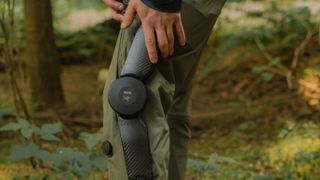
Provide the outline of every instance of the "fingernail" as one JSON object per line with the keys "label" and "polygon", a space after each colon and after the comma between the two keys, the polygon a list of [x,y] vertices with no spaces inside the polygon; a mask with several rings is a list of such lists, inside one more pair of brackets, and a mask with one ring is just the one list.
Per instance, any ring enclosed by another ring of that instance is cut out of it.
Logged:
{"label": "fingernail", "polygon": [[156,59],[151,59],[151,62],[154,64],[156,64],[158,60]]}
{"label": "fingernail", "polygon": [[118,6],[118,9],[121,10],[125,7],[121,4],[121,5]]}

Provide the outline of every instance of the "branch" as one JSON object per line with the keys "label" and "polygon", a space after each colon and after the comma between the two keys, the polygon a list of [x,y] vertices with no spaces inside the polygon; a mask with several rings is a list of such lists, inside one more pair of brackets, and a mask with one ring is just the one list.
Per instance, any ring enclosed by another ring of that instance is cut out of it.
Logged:
{"label": "branch", "polygon": [[305,38],[300,44],[299,46],[295,48],[294,52],[294,56],[291,65],[291,69],[288,70],[286,74],[287,74],[287,82],[289,89],[292,89],[293,87],[293,78],[294,72],[292,72],[296,69],[299,62],[301,56],[304,52],[307,46],[310,42],[311,41],[314,34],[317,33],[318,29],[318,26],[315,26],[317,27],[310,31],[309,30]]}
{"label": "branch", "polygon": [[303,54],[307,45],[308,45],[312,38],[314,34],[315,32],[316,34],[317,29],[316,29],[312,31],[310,31],[308,32],[305,38],[297,48],[295,48],[294,52],[294,56],[292,61],[291,68],[294,69],[296,68],[298,63],[301,56],[301,54]]}

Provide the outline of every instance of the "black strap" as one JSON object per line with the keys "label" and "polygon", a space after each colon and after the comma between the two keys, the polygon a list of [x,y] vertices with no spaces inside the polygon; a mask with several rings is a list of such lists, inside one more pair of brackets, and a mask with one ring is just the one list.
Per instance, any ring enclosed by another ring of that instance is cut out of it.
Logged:
{"label": "black strap", "polygon": [[155,9],[159,11],[166,12],[180,12],[181,8],[181,5],[182,1],[180,0],[142,0],[142,2],[151,8]]}

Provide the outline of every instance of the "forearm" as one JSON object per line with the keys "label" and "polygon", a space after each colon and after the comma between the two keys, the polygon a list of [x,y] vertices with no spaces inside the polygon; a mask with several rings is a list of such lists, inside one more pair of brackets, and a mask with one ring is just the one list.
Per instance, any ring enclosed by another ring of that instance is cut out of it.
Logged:
{"label": "forearm", "polygon": [[181,8],[181,6],[182,0],[142,0],[142,2],[151,8],[152,8],[159,11],[164,12],[179,12]]}

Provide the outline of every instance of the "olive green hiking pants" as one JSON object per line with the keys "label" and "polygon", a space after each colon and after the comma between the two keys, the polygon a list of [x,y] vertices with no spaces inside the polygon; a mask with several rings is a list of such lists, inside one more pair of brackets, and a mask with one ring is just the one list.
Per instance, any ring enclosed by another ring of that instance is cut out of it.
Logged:
{"label": "olive green hiking pants", "polygon": [[[159,60],[153,73],[146,83],[149,98],[141,116],[147,125],[149,136],[149,143],[153,161],[153,174],[155,180],[181,180],[185,179],[188,147],[190,136],[190,131],[189,127],[191,112],[191,103],[190,99],[193,79],[201,53],[206,44],[223,5],[226,0],[191,0],[182,4],[182,17],[187,39],[187,43],[184,47],[176,46],[174,55],[166,59]],[[111,180],[128,180],[126,166],[118,124],[115,114],[109,105],[107,97],[110,84],[117,78],[117,73],[121,71],[135,34],[140,25],[139,19],[128,29],[121,31],[118,38],[104,91],[103,99],[104,121],[104,133],[107,140],[112,144],[113,152],[112,156],[108,158],[109,176]]]}

